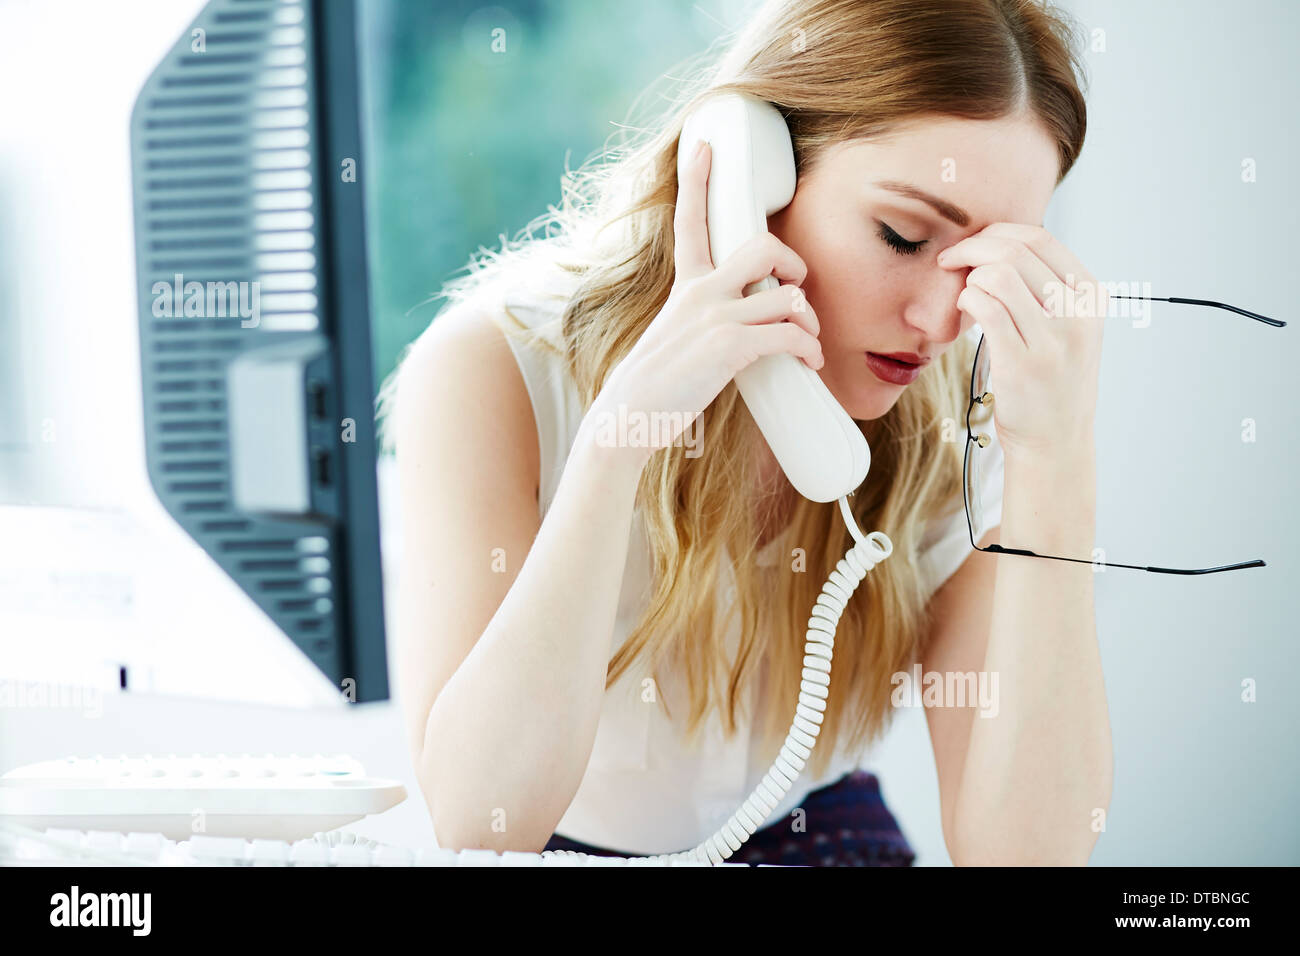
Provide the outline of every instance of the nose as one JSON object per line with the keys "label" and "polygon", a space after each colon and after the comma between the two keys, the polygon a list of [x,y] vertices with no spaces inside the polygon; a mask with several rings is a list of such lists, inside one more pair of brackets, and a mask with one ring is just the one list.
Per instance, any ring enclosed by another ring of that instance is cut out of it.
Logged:
{"label": "nose", "polygon": [[969,269],[945,270],[936,267],[923,287],[917,289],[904,314],[905,321],[914,328],[923,333],[927,339],[939,346],[945,346],[954,341],[974,323],[974,319],[959,309],[955,303],[965,285]]}

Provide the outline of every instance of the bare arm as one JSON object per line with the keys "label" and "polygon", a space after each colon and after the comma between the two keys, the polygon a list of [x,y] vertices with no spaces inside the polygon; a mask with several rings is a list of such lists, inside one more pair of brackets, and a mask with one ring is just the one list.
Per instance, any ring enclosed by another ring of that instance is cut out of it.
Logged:
{"label": "bare arm", "polygon": [[[973,553],[936,595],[934,633],[923,663],[924,672],[984,672],[997,678],[996,714],[983,718],[972,708],[926,708],[939,775],[945,840],[957,865],[1084,865],[1097,841],[1096,813],[1109,807],[1113,768],[1110,730],[1093,605],[1093,569],[1088,565],[1016,556]],[[1091,456],[1052,474],[1014,460],[1007,460],[1003,523],[981,540],[1053,554],[1085,558],[1091,554],[1094,528],[1093,465]]]}
{"label": "bare arm", "polygon": [[[984,669],[996,576],[998,557],[973,551],[932,597],[933,628],[927,639],[921,659],[922,673],[957,674],[978,673]],[[953,818],[956,796],[963,774],[973,721],[978,719],[976,706],[966,707],[927,707],[925,711],[934,752],[939,786],[943,835],[950,856],[955,862],[959,861]],[[999,528],[993,527],[980,541],[981,548],[999,540]]]}
{"label": "bare arm", "polygon": [[[987,339],[998,384],[996,429],[1005,454],[1004,501],[999,544],[1079,561],[1061,561],[1011,554],[997,556],[991,605],[970,589],[944,608],[942,645],[968,647],[957,654],[999,680],[998,716],[969,720],[968,741],[936,743],[936,755],[961,749],[964,763],[960,774],[950,774],[947,816],[953,860],[970,863],[1083,864],[1089,857],[1111,795],[1113,768],[1111,736],[1095,620],[1093,567],[1087,561],[1094,547],[1096,499],[1095,411],[1107,293],[1076,255],[1041,226],[995,222],[940,253],[940,268],[969,271],[956,305],[979,325]],[[1063,305],[1053,296],[1066,286],[1079,293]],[[940,719],[932,728],[956,723]]]}
{"label": "bare arm", "polygon": [[[712,154],[702,145],[681,181],[674,223],[674,283],[667,300],[641,337],[607,377],[580,428],[546,519],[538,522],[536,426],[528,395],[504,336],[486,317],[465,310],[440,318],[406,359],[400,381],[395,422],[405,539],[398,638],[403,702],[419,776],[441,846],[533,850],[543,848],[577,792],[595,741],[639,478],[651,454],[674,443],[735,375],[761,356],[788,352],[817,369],[823,364],[816,316],[798,288],[808,269],[794,251],[766,232],[752,238],[715,269],[708,253],[706,187]],[[676,423],[677,433],[657,432],[650,442],[623,440],[602,448],[595,426],[627,411]],[[786,284],[745,297],[742,289],[771,274]]]}
{"label": "bare arm", "polygon": [[536,420],[517,365],[502,334],[484,315],[450,313],[440,318],[403,365],[395,419],[405,540],[398,631],[402,700],[417,770],[440,846],[540,851],[577,792],[592,749],[599,717],[640,469],[627,456],[613,457],[580,432],[545,521],[538,521]]}

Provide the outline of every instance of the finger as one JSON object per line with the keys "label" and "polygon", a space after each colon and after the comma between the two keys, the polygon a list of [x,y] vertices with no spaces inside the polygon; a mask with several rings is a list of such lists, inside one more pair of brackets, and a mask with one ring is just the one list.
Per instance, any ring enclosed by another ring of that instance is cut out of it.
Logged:
{"label": "finger", "polygon": [[1095,279],[1073,252],[1043,227],[1011,223],[994,223],[982,230],[984,234],[1012,239],[1023,243],[1054,271],[1061,281],[1071,288],[1078,288],[1080,283],[1096,283]]}
{"label": "finger", "polygon": [[720,316],[727,320],[748,324],[758,324],[783,321],[789,319],[814,336],[819,335],[820,327],[819,322],[801,287],[790,284],[759,292],[723,306],[718,310]]}
{"label": "finger", "polygon": [[711,164],[711,149],[706,141],[701,141],[700,148],[687,165],[683,175],[679,180],[679,188],[674,217],[674,257],[676,276],[682,279],[692,279],[708,274],[713,270],[707,227],[707,185]]}
{"label": "finger", "polygon": [[999,262],[1009,263],[1021,275],[1024,284],[1043,307],[1060,301],[1064,277],[1060,276],[1029,247],[1019,240],[1003,236],[987,235],[986,231],[961,241],[943,251],[936,261],[943,269],[972,268]]}
{"label": "finger", "polygon": [[976,286],[966,286],[958,297],[958,307],[972,317],[982,330],[991,348],[991,357],[1010,357],[1026,351],[1028,347],[1002,303]]}
{"label": "finger", "polygon": [[732,327],[740,330],[741,349],[747,360],[780,353],[791,354],[799,358],[810,368],[815,371],[824,366],[824,359],[819,341],[798,325],[788,322],[752,325],[737,325]]}
{"label": "finger", "polygon": [[1037,300],[1026,284],[1022,275],[1010,264],[1003,260],[975,267],[969,274],[966,281],[968,286],[974,285],[1000,302],[1008,313],[1028,347],[1033,348],[1036,342],[1044,339],[1044,325],[1050,315],[1044,305]]}
{"label": "finger", "polygon": [[733,252],[714,272],[706,282],[718,293],[740,297],[745,286],[774,274],[781,281],[800,285],[806,277],[807,267],[797,254],[770,232],[763,232],[753,237]]}

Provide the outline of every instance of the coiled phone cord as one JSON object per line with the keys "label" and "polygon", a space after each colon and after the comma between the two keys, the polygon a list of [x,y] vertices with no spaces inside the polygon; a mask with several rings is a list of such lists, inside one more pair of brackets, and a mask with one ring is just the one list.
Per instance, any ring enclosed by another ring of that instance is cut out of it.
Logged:
{"label": "coiled phone cord", "polygon": [[[839,499],[841,514],[856,543],[837,564],[813,606],[807,629],[800,693],[791,728],[771,768],[731,818],[715,834],[691,850],[672,854],[630,858],[657,862],[696,861],[716,865],[722,863],[759,829],[787,794],[805,766],[816,743],[826,709],[835,634],[840,617],[856,589],[870,570],[893,554],[893,544],[882,531],[863,535],[852,514],[846,495]],[[543,856],[561,855],[581,858],[590,856],[575,850],[544,851]]]}

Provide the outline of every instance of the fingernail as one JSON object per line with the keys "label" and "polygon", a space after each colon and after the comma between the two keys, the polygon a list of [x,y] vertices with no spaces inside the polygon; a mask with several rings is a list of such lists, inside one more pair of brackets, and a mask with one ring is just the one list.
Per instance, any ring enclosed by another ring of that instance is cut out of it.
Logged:
{"label": "fingernail", "polygon": [[702,139],[698,141],[692,158],[696,160],[702,157],[707,141]]}

